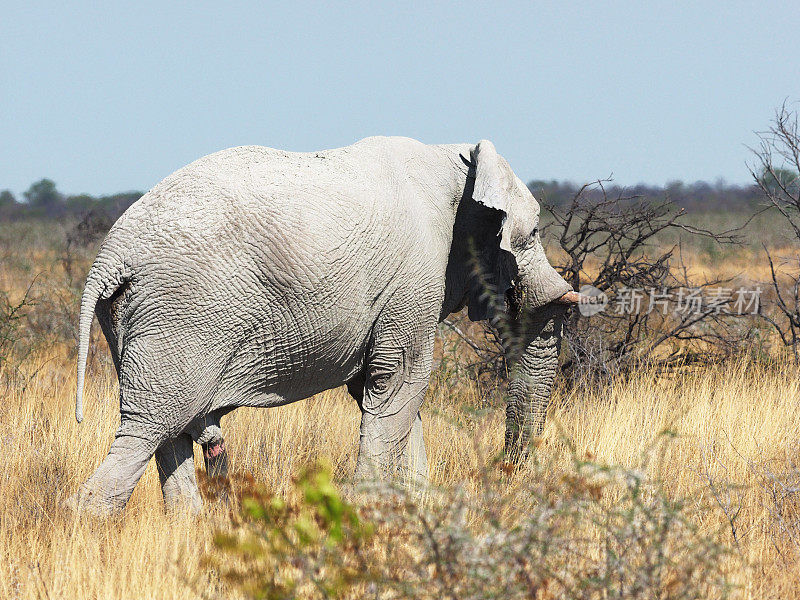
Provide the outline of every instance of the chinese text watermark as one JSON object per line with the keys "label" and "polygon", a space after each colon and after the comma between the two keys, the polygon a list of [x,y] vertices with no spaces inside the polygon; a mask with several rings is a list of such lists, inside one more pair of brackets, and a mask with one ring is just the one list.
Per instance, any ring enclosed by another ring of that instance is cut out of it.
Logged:
{"label": "chinese text watermark", "polygon": [[625,287],[617,289],[614,297],[611,301],[606,293],[592,286],[586,285],[580,291],[582,298],[578,307],[581,315],[590,316],[606,311],[615,315],[634,314],[659,312],[663,314],[676,313],[686,315],[712,314],[717,315],[737,315],[758,314],[762,289],[758,285],[753,289],[742,287],[737,289],[722,287],[635,288]]}

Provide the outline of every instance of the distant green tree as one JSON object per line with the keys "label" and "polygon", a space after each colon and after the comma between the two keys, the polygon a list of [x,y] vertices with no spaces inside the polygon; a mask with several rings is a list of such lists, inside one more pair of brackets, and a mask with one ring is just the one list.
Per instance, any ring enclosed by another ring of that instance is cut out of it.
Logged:
{"label": "distant green tree", "polygon": [[56,207],[63,203],[63,197],[61,193],[57,191],[55,183],[51,179],[44,178],[37,182],[32,184],[28,190],[23,194],[27,202],[31,207],[48,209]]}
{"label": "distant green tree", "polygon": [[0,207],[12,205],[16,204],[16,199],[13,194],[10,190],[3,190],[0,194]]}
{"label": "distant green tree", "polygon": [[786,191],[791,195],[796,195],[800,186],[800,178],[796,172],[790,169],[774,167],[763,167],[760,177],[764,187],[771,194],[776,195],[780,195],[782,191]]}
{"label": "distant green tree", "polygon": [[81,194],[77,195],[68,196],[65,202],[67,207],[71,210],[79,211],[90,210],[97,202],[96,198],[88,194]]}
{"label": "distant green tree", "polygon": [[682,195],[685,191],[685,185],[683,181],[679,180],[672,180],[667,182],[665,189],[666,192],[671,195]]}

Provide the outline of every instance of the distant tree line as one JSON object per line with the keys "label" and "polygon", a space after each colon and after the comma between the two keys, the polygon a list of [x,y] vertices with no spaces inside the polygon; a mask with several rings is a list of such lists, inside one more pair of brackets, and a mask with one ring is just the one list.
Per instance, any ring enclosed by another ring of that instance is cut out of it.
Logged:
{"label": "distant tree line", "polygon": [[[755,183],[748,185],[732,185],[720,180],[712,184],[704,181],[689,183],[673,181],[664,186],[654,186],[641,184],[624,188],[609,182],[604,188],[583,189],[582,197],[592,200],[592,193],[598,202],[609,196],[639,197],[644,200],[656,201],[669,200],[677,206],[693,212],[701,212],[707,210],[753,210],[763,203],[763,193],[761,187]],[[10,190],[0,191],[0,220],[12,220],[37,217],[59,219],[67,217],[82,217],[91,212],[102,214],[113,221],[144,194],[138,190],[97,197],[88,194],[66,195],[58,191],[54,181],[44,178],[32,184],[19,200]],[[581,192],[582,186],[568,182],[552,180],[534,180],[527,184],[538,199],[554,206],[566,206]],[[770,188],[779,188],[782,179],[793,180],[795,173],[778,169],[775,173],[764,173],[763,184]]]}
{"label": "distant tree line", "polygon": [[88,194],[66,195],[58,191],[54,181],[44,178],[32,184],[22,195],[22,199],[18,199],[10,190],[0,191],[0,220],[15,220],[27,218],[38,218],[61,219],[71,217],[82,217],[91,212],[104,215],[108,219],[114,220],[144,194],[138,190],[97,197]]}
{"label": "distant tree line", "polygon": [[688,212],[701,212],[709,210],[744,211],[752,211],[763,204],[764,198],[760,187],[754,183],[740,186],[728,184],[721,180],[712,184],[704,181],[685,183],[681,181],[671,181],[664,186],[640,185],[621,187],[610,182],[588,188],[568,182],[533,180],[528,185],[536,198],[548,204],[560,207],[568,206],[580,192],[582,198],[599,202],[609,197],[635,197],[650,201],[660,201],[669,200],[678,207],[683,208]]}

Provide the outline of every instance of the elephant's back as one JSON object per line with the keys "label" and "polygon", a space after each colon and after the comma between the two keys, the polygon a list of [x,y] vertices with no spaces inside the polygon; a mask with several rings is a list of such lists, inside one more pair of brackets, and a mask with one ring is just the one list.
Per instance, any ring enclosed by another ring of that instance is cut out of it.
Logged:
{"label": "elephant's back", "polygon": [[[278,267],[290,272],[299,268],[298,276],[342,274],[345,262],[374,259],[390,262],[410,249],[429,246],[430,230],[419,198],[402,174],[403,148],[406,155],[422,143],[404,138],[369,138],[351,146],[312,153],[292,153],[260,146],[245,146],[228,149],[203,157],[165,178],[124,213],[111,230],[105,244],[124,247],[132,272],[171,260],[202,263],[206,272],[240,270],[245,263]],[[386,248],[390,248],[391,256],[384,256]]]}
{"label": "elephant's back", "polygon": [[167,176],[124,213],[112,229],[118,235],[128,230],[151,245],[160,246],[159,240],[169,241],[170,234],[188,241],[194,236],[225,240],[232,231],[236,240],[249,223],[265,229],[288,231],[298,227],[308,231],[316,226],[329,228],[332,220],[346,222],[348,229],[358,229],[362,220],[378,209],[386,209],[381,204],[387,197],[402,200],[403,182],[396,165],[390,164],[394,145],[425,147],[418,142],[404,138],[368,138],[351,146],[309,153],[288,152],[261,146],[241,146],[220,151],[201,158]]}

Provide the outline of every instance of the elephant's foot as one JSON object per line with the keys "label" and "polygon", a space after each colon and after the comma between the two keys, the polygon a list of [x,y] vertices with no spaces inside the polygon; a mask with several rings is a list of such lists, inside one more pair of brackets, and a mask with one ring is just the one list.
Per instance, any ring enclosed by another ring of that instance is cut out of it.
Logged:
{"label": "elephant's foot", "polygon": [[116,503],[109,501],[102,492],[96,489],[93,490],[82,485],[78,492],[74,494],[63,502],[63,507],[74,513],[101,518],[111,517],[119,512],[120,508]]}
{"label": "elephant's foot", "polygon": [[207,474],[211,478],[226,478],[229,470],[229,459],[222,434],[220,423],[221,411],[214,411],[203,417],[198,417],[189,424],[185,431],[195,442],[201,445]]}
{"label": "elephant's foot", "polygon": [[414,436],[414,444],[410,439],[404,451],[395,455],[388,451],[385,455],[369,456],[363,452],[359,454],[351,491],[359,495],[402,496],[424,492],[428,487],[427,461],[421,435]]}

